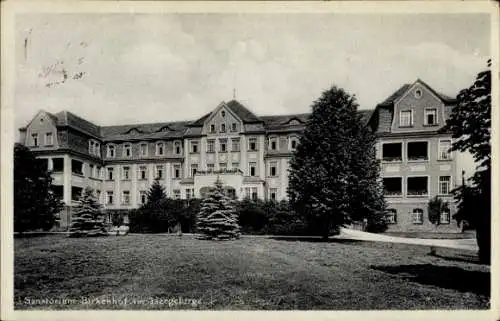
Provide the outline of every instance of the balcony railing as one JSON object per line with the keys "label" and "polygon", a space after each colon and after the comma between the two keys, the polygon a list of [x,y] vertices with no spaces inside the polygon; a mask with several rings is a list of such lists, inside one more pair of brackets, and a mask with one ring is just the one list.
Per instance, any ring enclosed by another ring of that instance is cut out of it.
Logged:
{"label": "balcony railing", "polygon": [[223,174],[243,174],[243,171],[239,169],[223,169],[221,170],[206,171],[200,170],[201,171],[196,171],[195,176],[199,175],[200,176],[206,175]]}

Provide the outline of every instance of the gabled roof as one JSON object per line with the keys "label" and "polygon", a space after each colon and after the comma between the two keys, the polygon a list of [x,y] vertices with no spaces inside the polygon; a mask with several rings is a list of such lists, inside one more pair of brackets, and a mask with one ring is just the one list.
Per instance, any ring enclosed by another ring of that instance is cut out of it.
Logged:
{"label": "gabled roof", "polygon": [[393,104],[395,100],[396,100],[404,94],[411,86],[411,84],[405,84],[397,90],[383,101],[384,102],[379,103],[379,105],[384,106],[388,106]]}
{"label": "gabled roof", "polygon": [[364,124],[368,124],[369,121],[374,111],[374,109],[369,109],[371,110],[358,110],[358,112],[361,116],[361,120],[363,123]]}
{"label": "gabled roof", "polygon": [[438,97],[446,104],[455,103],[456,99],[443,94],[436,91],[426,83],[420,79],[418,79],[412,84],[405,84],[388,97],[382,102],[377,105],[384,106],[392,106],[395,101],[403,96],[415,83],[419,83],[425,87],[435,95]]}
{"label": "gabled roof", "polygon": [[229,109],[233,112],[245,123],[261,122],[262,120],[239,102],[235,100],[232,100],[225,104]]}

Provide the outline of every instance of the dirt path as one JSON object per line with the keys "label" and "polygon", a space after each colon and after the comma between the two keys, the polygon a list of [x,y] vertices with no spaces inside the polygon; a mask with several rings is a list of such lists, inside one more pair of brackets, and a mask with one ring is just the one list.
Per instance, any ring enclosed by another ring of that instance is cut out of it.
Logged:
{"label": "dirt path", "polygon": [[379,242],[402,243],[407,244],[424,245],[449,248],[470,250],[474,252],[478,250],[476,239],[427,239],[409,238],[389,236],[349,229],[342,228],[340,234],[334,238],[358,240]]}

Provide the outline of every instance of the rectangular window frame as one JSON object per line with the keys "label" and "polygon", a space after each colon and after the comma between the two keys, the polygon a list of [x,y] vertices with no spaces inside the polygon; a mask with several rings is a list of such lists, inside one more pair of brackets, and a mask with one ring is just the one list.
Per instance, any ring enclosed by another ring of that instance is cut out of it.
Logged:
{"label": "rectangular window frame", "polygon": [[[431,183],[430,175],[408,175],[406,178],[406,185],[405,196],[408,197],[412,198],[421,197],[429,197],[430,193],[430,189]],[[423,178],[423,177],[427,178],[427,193],[425,194],[410,194],[409,191],[409,184],[408,182],[410,178]]]}
{"label": "rectangular window frame", "polygon": [[[405,157],[407,162],[409,163],[428,162],[430,161],[430,145],[431,145],[429,140],[421,139],[419,140],[412,140],[406,141],[405,146],[406,150]],[[426,159],[410,159],[409,154],[409,144],[412,143],[423,143],[424,141],[427,145]]]}
{"label": "rectangular window frame", "polygon": [[[437,126],[439,125],[438,116],[438,108],[432,107],[428,107],[424,109],[424,126]],[[428,122],[428,115],[430,115],[433,111],[434,113],[434,120],[435,122],[431,124],[429,123]]]}
{"label": "rectangular window frame", "polygon": [[400,180],[400,194],[386,194],[385,189],[385,187],[383,193],[384,193],[384,197],[404,197],[405,194],[403,180],[404,182],[403,176],[385,176],[383,177],[382,178],[382,186],[384,186],[383,181],[385,179],[395,179],[399,178]]}
{"label": "rectangular window frame", "polygon": [[[405,161],[404,145],[405,145],[404,141],[400,140],[402,141],[387,141],[381,142],[380,147],[380,158],[383,163],[401,163]],[[388,145],[390,144],[400,144],[401,146],[401,158],[400,160],[396,159],[394,160],[384,159],[384,145]]]}
{"label": "rectangular window frame", "polygon": [[[449,196],[451,195],[452,185],[452,176],[450,175],[441,175],[439,176],[438,177],[438,195],[443,196]],[[446,193],[442,193],[442,189],[441,189],[443,181],[442,183],[441,179],[446,177],[450,179],[447,182],[448,188],[448,192]]]}
{"label": "rectangular window frame", "polygon": [[[44,142],[46,146],[52,146],[54,145],[53,138],[53,133],[51,132],[49,132],[45,134]],[[50,140],[49,138],[50,136]]]}
{"label": "rectangular window frame", "polygon": [[[414,119],[413,114],[413,110],[411,109],[407,109],[403,110],[400,110],[399,117],[399,127],[404,128],[406,128],[413,127],[413,123]],[[403,124],[403,114],[407,114],[405,113],[409,113],[409,124]]]}

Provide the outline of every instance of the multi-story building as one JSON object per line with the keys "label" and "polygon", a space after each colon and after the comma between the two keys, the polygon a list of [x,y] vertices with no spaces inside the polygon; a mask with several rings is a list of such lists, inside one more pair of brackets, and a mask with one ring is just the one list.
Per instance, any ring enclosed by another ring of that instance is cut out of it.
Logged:
{"label": "multi-story building", "polygon": [[[146,192],[156,178],[164,186],[169,197],[185,199],[201,197],[219,176],[227,191],[240,199],[247,197],[280,200],[287,197],[289,159],[296,148],[309,114],[273,116],[257,116],[236,100],[218,105],[213,111],[194,121],[108,126],[99,126],[66,111],[53,114],[41,110],[26,127],[20,128],[20,142],[27,146],[40,158],[46,160],[47,169],[51,170],[54,180],[55,191],[69,208],[87,185],[94,188],[100,202],[108,209],[121,209],[136,208],[146,201]],[[361,111],[364,121],[372,127],[379,137],[377,153],[382,161],[382,175],[391,212],[392,228],[407,230],[429,228],[425,217],[427,200],[436,194],[450,200],[449,192],[459,181],[462,167],[453,156],[447,153],[451,141],[450,134],[438,134],[437,129],[442,126],[454,103],[453,99],[437,93],[421,81],[411,85],[405,85],[373,111]],[[61,218],[61,226],[68,224],[67,216]],[[449,212],[442,223],[451,222]]]}
{"label": "multi-story building", "polygon": [[[405,84],[384,101],[377,105],[369,121],[371,127],[378,136],[377,155],[381,162],[381,175],[383,182],[386,200],[389,207],[390,230],[418,231],[441,230],[458,230],[457,224],[451,219],[456,207],[451,193],[452,189],[462,184],[465,179],[471,175],[474,169],[474,160],[469,153],[449,152],[452,142],[451,133],[441,133],[440,131],[456,104],[455,100],[434,90],[420,79],[412,84]],[[449,203],[449,209],[441,214],[439,226],[435,227],[429,220],[427,207],[429,200],[436,195]]]}

